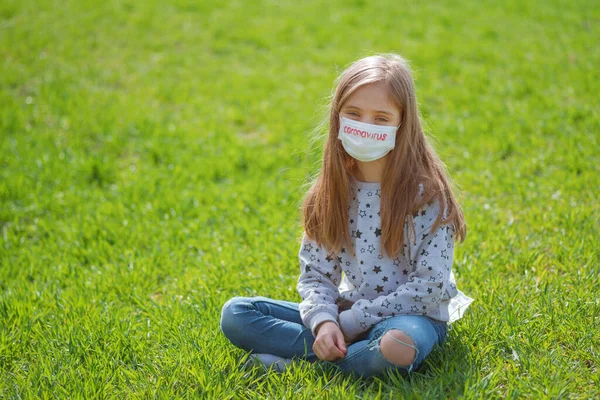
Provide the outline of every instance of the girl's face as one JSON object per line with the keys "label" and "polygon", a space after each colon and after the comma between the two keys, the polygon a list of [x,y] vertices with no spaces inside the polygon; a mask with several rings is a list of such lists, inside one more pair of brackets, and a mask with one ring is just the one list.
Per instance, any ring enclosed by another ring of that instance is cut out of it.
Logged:
{"label": "girl's face", "polygon": [[348,99],[340,109],[340,116],[355,120],[360,122],[374,124],[374,125],[397,126],[400,124],[400,112],[398,108],[392,100],[387,84],[383,82],[375,82],[363,86],[356,90]]}

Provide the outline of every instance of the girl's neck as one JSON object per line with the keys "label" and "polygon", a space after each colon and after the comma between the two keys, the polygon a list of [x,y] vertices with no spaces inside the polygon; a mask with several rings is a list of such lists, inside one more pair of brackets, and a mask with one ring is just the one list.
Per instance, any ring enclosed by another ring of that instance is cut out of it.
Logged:
{"label": "girl's neck", "polygon": [[370,162],[366,162],[356,161],[356,167],[354,173],[355,178],[359,181],[364,182],[381,182],[386,163],[388,157],[387,155],[380,159]]}

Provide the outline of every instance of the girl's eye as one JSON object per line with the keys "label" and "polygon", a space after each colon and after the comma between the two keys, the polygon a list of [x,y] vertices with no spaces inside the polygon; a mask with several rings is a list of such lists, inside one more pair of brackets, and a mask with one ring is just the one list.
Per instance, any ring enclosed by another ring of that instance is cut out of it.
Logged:
{"label": "girl's eye", "polygon": [[356,112],[354,111],[350,111],[346,113],[349,115],[356,116],[360,115]]}
{"label": "girl's eye", "polygon": [[387,119],[382,117],[378,117],[377,120],[381,122],[388,122],[388,121]]}

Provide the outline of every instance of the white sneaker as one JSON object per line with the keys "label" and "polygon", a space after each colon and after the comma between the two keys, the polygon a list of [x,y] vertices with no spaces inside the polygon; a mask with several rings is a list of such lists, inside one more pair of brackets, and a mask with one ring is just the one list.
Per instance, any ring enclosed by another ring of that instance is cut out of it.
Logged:
{"label": "white sneaker", "polygon": [[292,359],[284,358],[269,354],[258,354],[250,354],[247,361],[246,366],[261,365],[268,369],[271,369],[277,372],[281,373],[285,371],[288,365],[292,364]]}

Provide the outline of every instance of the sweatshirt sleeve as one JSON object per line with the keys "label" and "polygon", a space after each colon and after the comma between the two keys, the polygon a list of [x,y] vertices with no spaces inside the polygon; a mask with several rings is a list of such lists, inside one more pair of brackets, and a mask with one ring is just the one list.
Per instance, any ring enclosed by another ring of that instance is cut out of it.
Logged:
{"label": "sweatshirt sleeve", "polygon": [[410,265],[410,273],[406,269],[403,273],[408,273],[408,279],[393,292],[371,300],[363,299],[356,301],[350,309],[342,312],[339,317],[339,322],[342,329],[348,336],[353,337],[369,329],[375,324],[386,318],[401,314],[425,315],[437,319],[446,320],[448,315],[440,315],[440,309],[439,304],[450,280],[454,246],[454,229],[452,225],[443,223],[432,232],[431,230],[439,212],[439,206],[434,204],[419,211],[419,217],[413,219],[416,236],[416,241],[405,239],[408,251],[407,259]]}
{"label": "sweatshirt sleeve", "polygon": [[338,324],[338,308],[336,301],[339,295],[338,289],[341,279],[341,269],[338,258],[328,254],[325,248],[310,239],[304,233],[299,253],[299,259],[301,274],[298,279],[297,289],[302,299],[299,308],[302,321],[315,335],[315,330],[320,323],[327,321],[331,321]]}

